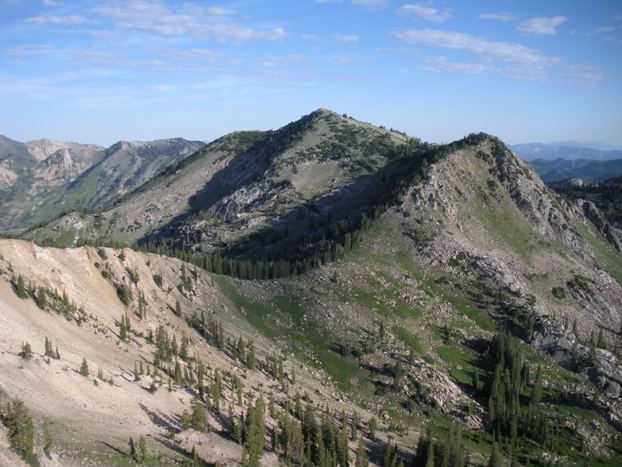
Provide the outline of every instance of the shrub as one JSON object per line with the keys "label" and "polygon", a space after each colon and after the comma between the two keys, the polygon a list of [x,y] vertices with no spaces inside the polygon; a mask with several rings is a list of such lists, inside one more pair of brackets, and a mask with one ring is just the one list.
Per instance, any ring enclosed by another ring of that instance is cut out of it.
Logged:
{"label": "shrub", "polygon": [[552,289],[552,293],[553,297],[559,300],[562,300],[566,298],[566,293],[565,288],[561,287],[555,287]]}

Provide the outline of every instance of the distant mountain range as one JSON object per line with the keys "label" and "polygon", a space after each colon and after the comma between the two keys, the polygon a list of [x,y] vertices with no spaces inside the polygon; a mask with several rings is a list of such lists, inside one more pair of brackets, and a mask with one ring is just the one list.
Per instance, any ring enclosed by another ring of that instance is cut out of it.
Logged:
{"label": "distant mountain range", "polygon": [[561,142],[547,144],[537,143],[519,144],[510,146],[514,153],[534,167],[542,179],[548,183],[555,182],[575,177],[592,182],[599,182],[609,178],[622,175],[622,150],[612,146],[596,143]]}
{"label": "distant mountain range", "polygon": [[607,160],[622,159],[622,150],[618,149],[613,150],[609,149],[597,149],[597,147],[606,148],[610,146],[588,143],[582,147],[580,142],[573,145],[570,143],[552,143],[548,144],[538,143],[531,143],[511,145],[510,147],[522,160],[531,161],[536,159],[545,160],[565,159],[570,160],[582,159],[595,160]]}
{"label": "distant mountain range", "polygon": [[536,170],[544,182],[549,183],[564,180],[573,177],[581,178],[582,180],[592,182],[599,182],[614,177],[622,175],[622,159],[608,160],[604,161],[600,160],[576,159],[572,160],[560,159],[549,161],[547,160],[537,159],[529,162]]}
{"label": "distant mountain range", "polygon": [[26,143],[21,143],[0,135],[0,229],[7,231],[21,228],[48,221],[65,211],[93,209],[108,205],[127,192],[141,185],[173,162],[180,160],[204,146],[202,142],[185,140],[180,138],[165,139],[149,142],[118,142],[107,149],[96,145],[62,142],[43,139]]}

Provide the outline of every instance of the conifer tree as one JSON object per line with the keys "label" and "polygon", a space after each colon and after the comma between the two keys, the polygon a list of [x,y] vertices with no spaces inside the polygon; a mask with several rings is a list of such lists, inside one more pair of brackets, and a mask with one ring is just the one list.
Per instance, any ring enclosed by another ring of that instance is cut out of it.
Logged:
{"label": "conifer tree", "polygon": [[498,445],[496,441],[494,441],[493,444],[490,456],[488,462],[487,467],[501,467],[502,465],[502,460]]}
{"label": "conifer tree", "polygon": [[126,326],[125,315],[122,315],[120,324],[119,335],[120,339],[124,341],[127,339],[127,332],[128,330]]}
{"label": "conifer tree", "polygon": [[27,409],[22,401],[16,400],[9,403],[5,410],[3,421],[8,431],[8,438],[12,449],[25,460],[35,466],[37,462],[34,452],[34,426],[33,421]]}
{"label": "conifer tree", "polygon": [[181,308],[181,306],[179,300],[176,300],[175,309],[174,313],[175,313],[176,316],[180,317],[182,313]]}
{"label": "conifer tree", "polygon": [[264,450],[264,438],[265,434],[264,415],[264,403],[263,398],[259,397],[254,406],[250,406],[247,412],[245,427],[245,448],[248,453],[248,465],[251,467],[260,467],[260,460]]}
{"label": "conifer tree", "polygon": [[18,277],[15,291],[17,296],[22,299],[24,299],[28,298],[28,294],[26,290],[24,279],[21,273]]}
{"label": "conifer tree", "polygon": [[370,439],[375,440],[376,436],[377,425],[377,421],[375,417],[372,417],[369,422],[368,425]]}
{"label": "conifer tree", "polygon": [[32,350],[31,345],[27,342],[22,345],[22,349],[21,350],[20,355],[23,359],[28,360],[31,358],[32,354]]}
{"label": "conifer tree", "polygon": [[51,358],[56,358],[56,353],[55,353],[51,342],[46,335],[45,340],[45,356],[47,356]]}
{"label": "conifer tree", "polygon": [[129,440],[130,457],[136,462],[139,462],[138,454],[136,448],[134,441],[132,437],[130,437]]}
{"label": "conifer tree", "polygon": [[174,383],[178,386],[182,384],[182,377],[181,368],[179,363],[180,362],[176,360],[175,364],[174,375],[173,380],[174,378]]}
{"label": "conifer tree", "polygon": [[46,293],[44,288],[40,286],[37,288],[36,297],[36,303],[38,307],[42,310],[44,310],[47,305]]}
{"label": "conifer tree", "polygon": [[86,358],[83,358],[82,364],[81,364],[79,372],[81,376],[88,377],[89,375],[89,367]]}
{"label": "conifer tree", "polygon": [[147,459],[147,448],[146,441],[144,437],[145,436],[141,436],[138,442],[139,462],[144,463]]}
{"label": "conifer tree", "polygon": [[355,467],[367,467],[369,466],[369,462],[367,456],[367,455],[364,444],[362,438],[360,438],[358,444],[356,454]]}
{"label": "conifer tree", "polygon": [[252,370],[255,368],[256,358],[254,341],[251,341],[249,347],[248,357],[246,363],[248,369]]}
{"label": "conifer tree", "polygon": [[192,402],[191,427],[195,430],[201,432],[207,431],[207,427],[208,423],[207,416],[205,410],[203,406],[200,402],[198,398],[194,398]]}
{"label": "conifer tree", "polygon": [[43,448],[44,452],[49,459],[50,455],[53,445],[53,441],[49,426],[48,420],[45,420],[43,424]]}
{"label": "conifer tree", "polygon": [[542,399],[543,394],[542,385],[542,380],[541,369],[542,368],[538,367],[532,393],[531,401],[532,405],[537,406]]}

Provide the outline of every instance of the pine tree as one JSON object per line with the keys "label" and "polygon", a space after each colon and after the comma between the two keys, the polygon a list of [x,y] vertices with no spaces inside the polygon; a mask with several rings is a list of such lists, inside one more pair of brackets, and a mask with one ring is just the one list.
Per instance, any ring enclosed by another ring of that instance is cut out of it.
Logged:
{"label": "pine tree", "polygon": [[174,383],[178,386],[182,384],[182,377],[181,368],[179,363],[180,362],[176,360],[175,364],[174,375],[173,380],[174,378]]}
{"label": "pine tree", "polygon": [[264,438],[265,434],[264,415],[264,400],[260,397],[256,402],[254,406],[250,406],[247,412],[245,427],[245,439],[246,437],[245,448],[248,453],[248,465],[251,467],[260,467],[260,460],[264,450]]}
{"label": "pine tree", "polygon": [[41,286],[37,288],[36,299],[36,303],[38,307],[42,310],[44,310],[47,305],[46,294],[45,289]]}
{"label": "pine tree", "polygon": [[532,405],[537,406],[541,402],[543,394],[541,369],[542,368],[538,367],[532,393],[531,402]]}
{"label": "pine tree", "polygon": [[80,375],[87,377],[89,376],[89,367],[86,358],[83,358],[83,360],[79,370]]}
{"label": "pine tree", "polygon": [[377,425],[377,421],[375,417],[372,417],[369,422],[368,424],[369,434],[371,440],[375,440],[376,436]]}
{"label": "pine tree", "polygon": [[248,356],[246,364],[248,369],[252,370],[255,368],[255,364],[256,358],[254,341],[250,341]]}
{"label": "pine tree", "polygon": [[129,440],[130,457],[136,462],[139,462],[138,455],[134,441],[132,437],[130,437]]}
{"label": "pine tree", "polygon": [[124,341],[127,339],[127,333],[128,329],[127,328],[125,319],[125,315],[122,315],[120,324],[119,335],[120,339]]}
{"label": "pine tree", "polygon": [[394,375],[394,390],[399,390],[402,382],[402,378],[404,377],[404,370],[400,362],[397,362],[394,367],[393,371]]}
{"label": "pine tree", "polygon": [[51,358],[56,358],[56,354],[55,354],[51,341],[47,338],[49,337],[45,337],[45,356],[47,356]]}
{"label": "pine tree", "polygon": [[48,421],[46,420],[43,424],[43,448],[44,452],[49,459],[50,455],[53,444],[53,440],[51,434]]}
{"label": "pine tree", "polygon": [[502,467],[502,460],[501,455],[499,451],[498,445],[496,441],[494,441],[493,444],[490,456],[488,462],[487,467]]}
{"label": "pine tree", "polygon": [[192,402],[191,426],[195,431],[203,432],[207,431],[208,422],[205,410],[203,406],[196,397]]}
{"label": "pine tree", "polygon": [[19,298],[24,299],[28,298],[28,294],[26,290],[24,279],[21,274],[18,277],[15,292],[16,294]]}
{"label": "pine tree", "polygon": [[364,444],[362,438],[360,438],[358,444],[356,454],[355,467],[367,467],[369,466],[369,462],[367,456],[367,455]]}
{"label": "pine tree", "polygon": [[141,463],[146,461],[148,456],[147,455],[147,447],[145,438],[142,435],[139,439],[138,444],[138,448],[140,460]]}
{"label": "pine tree", "polygon": [[31,345],[27,342],[22,345],[22,349],[21,350],[20,355],[23,359],[28,360],[31,358],[32,354],[32,350]]}
{"label": "pine tree", "polygon": [[176,316],[180,317],[182,313],[181,308],[181,306],[179,300],[176,300],[175,308],[174,312]]}
{"label": "pine tree", "polygon": [[33,465],[37,465],[37,460],[34,451],[34,426],[32,418],[22,401],[16,400],[9,403],[5,410],[3,421],[8,431],[8,436],[11,447],[15,451],[25,460]]}

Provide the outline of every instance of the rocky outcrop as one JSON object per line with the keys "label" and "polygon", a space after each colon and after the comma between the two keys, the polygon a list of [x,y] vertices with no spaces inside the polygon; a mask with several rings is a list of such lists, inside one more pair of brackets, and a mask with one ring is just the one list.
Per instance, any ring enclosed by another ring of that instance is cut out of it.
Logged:
{"label": "rocky outcrop", "polygon": [[531,334],[529,341],[531,345],[547,354],[561,366],[582,375],[585,379],[590,381],[596,386],[598,393],[602,395],[602,404],[611,422],[615,424],[618,429],[622,429],[622,401],[621,397],[622,377],[622,364],[613,353],[605,349],[587,346],[580,342],[573,332],[564,329],[550,317],[544,316],[538,320],[535,331]]}
{"label": "rocky outcrop", "polygon": [[597,207],[592,202],[584,200],[577,200],[576,203],[585,216],[597,229],[610,244],[619,251],[622,252],[622,242],[620,232],[613,228],[609,222],[605,218]]}

